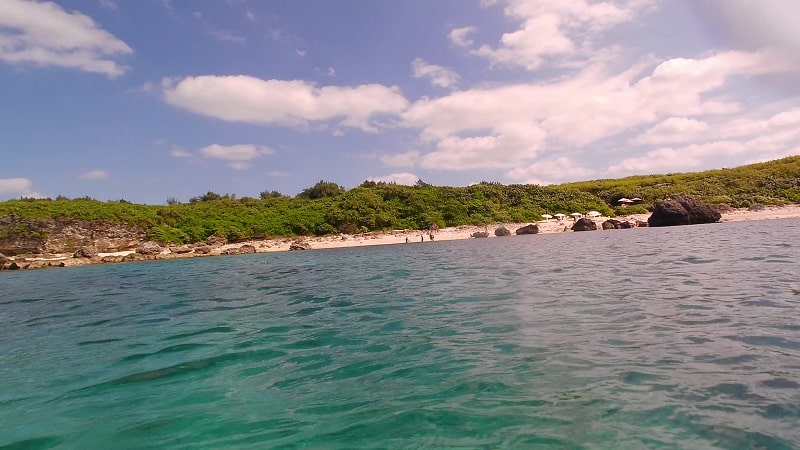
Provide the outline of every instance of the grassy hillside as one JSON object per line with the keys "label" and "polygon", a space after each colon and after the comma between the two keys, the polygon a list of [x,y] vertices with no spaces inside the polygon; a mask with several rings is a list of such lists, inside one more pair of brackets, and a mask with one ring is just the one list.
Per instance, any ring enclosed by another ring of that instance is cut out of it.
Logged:
{"label": "grassy hillside", "polygon": [[[264,192],[260,199],[223,196],[210,192],[183,204],[171,201],[169,206],[132,204],[127,202],[105,202],[92,199],[25,199],[0,202],[0,216],[13,215],[33,219],[58,219],[101,220],[126,224],[146,230],[150,239],[162,242],[184,243],[201,241],[210,236],[224,236],[233,241],[276,236],[319,235],[342,232],[350,233],[392,229],[420,229],[432,226],[478,225],[501,222],[525,222],[537,220],[545,213],[599,211],[606,215],[647,211],[655,201],[677,194],[688,194],[710,203],[742,207],[754,204],[777,205],[800,202],[800,156],[735,168],[692,173],[629,177],[615,180],[599,180],[553,186],[521,185],[505,185],[485,182],[467,187],[436,187],[420,182],[414,187],[368,182],[348,191],[334,183],[321,181],[292,199],[275,192]],[[611,208],[620,197],[641,197],[644,201],[641,206],[624,209]]]}
{"label": "grassy hillside", "polygon": [[780,205],[791,203],[800,203],[800,155],[773,161],[726,169],[713,170],[701,172],[660,175],[635,176],[618,179],[586,181],[561,185],[562,187],[576,189],[596,195],[613,206],[619,198],[641,197],[646,205],[651,205],[656,201],[678,194],[688,194],[708,203],[728,205],[734,207],[748,207],[755,204]]}

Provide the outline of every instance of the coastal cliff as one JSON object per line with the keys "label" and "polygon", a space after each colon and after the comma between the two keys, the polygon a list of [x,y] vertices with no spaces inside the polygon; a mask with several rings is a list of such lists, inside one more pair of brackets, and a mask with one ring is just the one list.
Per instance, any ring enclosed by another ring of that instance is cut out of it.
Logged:
{"label": "coastal cliff", "polygon": [[118,223],[106,221],[88,221],[72,219],[28,219],[10,215],[0,217],[0,253],[9,256],[24,254],[71,254],[84,247],[93,247],[99,252],[116,252],[134,249],[147,239],[145,230]]}

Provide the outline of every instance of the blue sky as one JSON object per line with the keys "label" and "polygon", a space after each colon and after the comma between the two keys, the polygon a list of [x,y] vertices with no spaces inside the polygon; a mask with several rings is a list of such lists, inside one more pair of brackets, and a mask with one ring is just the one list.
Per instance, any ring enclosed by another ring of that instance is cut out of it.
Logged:
{"label": "blue sky", "polygon": [[368,179],[412,183],[419,178],[434,185],[462,186],[481,181],[538,184],[728,167],[800,154],[800,31],[791,21],[800,16],[800,3],[794,0],[413,0],[382,1],[340,0],[263,1],[259,0],[61,0],[55,1],[1,0],[0,9],[0,199],[67,196],[163,204],[169,196],[182,201],[209,191],[255,197],[273,189],[291,196],[323,179],[351,188]]}

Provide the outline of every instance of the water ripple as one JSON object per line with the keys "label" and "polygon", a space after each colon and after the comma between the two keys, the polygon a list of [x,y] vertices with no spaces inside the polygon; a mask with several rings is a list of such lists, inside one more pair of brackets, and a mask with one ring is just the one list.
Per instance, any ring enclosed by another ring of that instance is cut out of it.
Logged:
{"label": "water ripple", "polygon": [[196,259],[5,274],[0,279],[4,323],[0,330],[0,448],[699,448],[800,448],[800,324],[792,310],[798,307],[800,220],[652,229],[517,237],[414,245]]}

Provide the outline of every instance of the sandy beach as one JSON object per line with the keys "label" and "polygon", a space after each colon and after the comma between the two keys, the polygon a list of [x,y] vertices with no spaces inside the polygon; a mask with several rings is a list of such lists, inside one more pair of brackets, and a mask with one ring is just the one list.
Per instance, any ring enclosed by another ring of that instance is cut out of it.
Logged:
{"label": "sandy beach", "polygon": [[[320,249],[380,245],[405,244],[407,237],[409,243],[430,242],[429,233],[416,230],[393,230],[395,231],[378,232],[355,235],[343,235],[303,238],[299,240],[307,243],[311,249]],[[780,207],[771,207],[758,211],[738,209],[722,214],[722,222],[800,218],[800,204]],[[513,233],[519,228],[530,223],[499,223],[487,226],[464,226],[443,228],[434,232],[434,241],[444,241],[464,239],[470,239],[472,234],[476,232],[489,231],[489,238],[495,238],[494,230],[503,225]],[[256,248],[257,252],[288,251],[290,245],[299,239],[277,239],[225,245],[222,249],[240,246],[248,243]],[[560,220],[552,219],[536,222],[539,228],[539,234],[570,232],[574,222],[572,217]],[[648,221],[649,213],[614,218],[623,221]],[[592,219],[598,226],[598,230],[602,229],[601,224],[610,217],[599,217]]]}
{"label": "sandy beach", "polygon": [[[257,253],[289,251],[291,246],[299,243],[309,250],[382,245],[431,243],[431,232],[416,230],[394,230],[350,235],[333,235],[321,237],[288,237],[240,242],[214,246],[208,253],[198,254],[184,246],[165,247],[160,254],[151,256],[145,259],[167,259],[221,255],[231,251],[235,252],[243,246],[252,246]],[[122,261],[124,257],[136,253],[134,249],[110,253],[100,253],[95,258],[77,258],[70,254],[52,254],[45,257],[37,255],[23,255],[7,258],[8,261],[16,261],[23,268],[63,267]],[[752,221],[800,218],[800,204],[778,207],[768,207],[757,211],[745,209],[737,209],[722,213],[721,222]],[[499,223],[486,226],[464,226],[443,228],[432,233],[434,242],[468,239],[476,232],[488,232],[488,239],[495,239],[494,230],[503,225],[514,234],[517,229],[530,223]],[[552,219],[536,222],[540,234],[559,233],[572,233],[573,218],[568,217],[560,220]],[[641,221],[646,222],[650,214],[637,214],[614,218],[618,220],[632,222]],[[602,232],[601,224],[610,218],[601,216],[590,219],[598,225],[598,232]],[[178,251],[179,247],[183,247],[183,251]]]}

